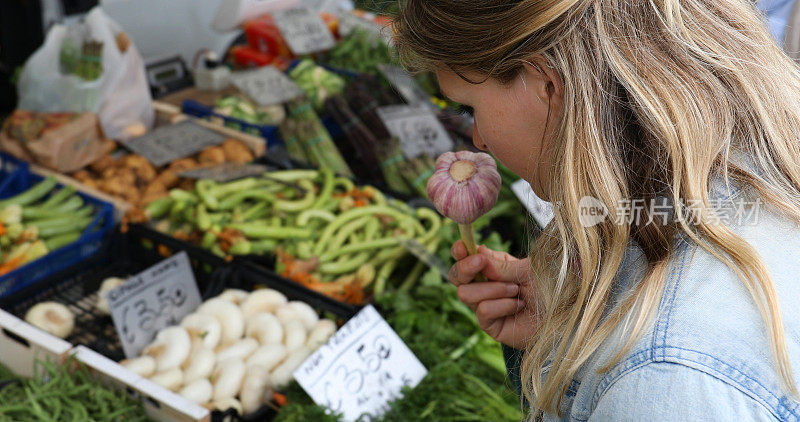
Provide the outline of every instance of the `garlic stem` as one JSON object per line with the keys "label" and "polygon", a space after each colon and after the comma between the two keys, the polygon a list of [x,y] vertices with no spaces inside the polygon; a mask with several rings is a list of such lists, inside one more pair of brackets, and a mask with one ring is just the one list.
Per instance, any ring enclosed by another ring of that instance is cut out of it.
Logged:
{"label": "garlic stem", "polygon": [[[473,226],[472,222],[467,224],[458,224],[460,234],[470,256],[471,255],[477,255],[477,246],[474,234]],[[474,281],[479,282],[486,282],[487,280],[483,274],[479,273],[475,277]]]}

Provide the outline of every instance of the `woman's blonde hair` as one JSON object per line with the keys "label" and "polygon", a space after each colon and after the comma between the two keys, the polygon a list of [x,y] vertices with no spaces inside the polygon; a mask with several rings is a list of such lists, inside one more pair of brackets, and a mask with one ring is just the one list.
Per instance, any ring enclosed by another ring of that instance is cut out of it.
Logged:
{"label": "woman's blonde hair", "polygon": [[[556,205],[555,217],[530,249],[539,324],[522,361],[524,394],[537,410],[558,410],[569,381],[614,329],[623,328],[625,344],[603,370],[609,369],[628,352],[650,324],[663,293],[667,268],[675,253],[677,237],[682,233],[726,263],[747,286],[767,326],[775,367],[789,394],[798,395],[786,347],[783,323],[772,279],[757,251],[727,227],[710,220],[709,188],[716,177],[753,188],[775,209],[800,222],[800,72],[772,39],[752,1],[744,0],[406,0],[395,25],[400,56],[413,65],[432,69],[443,64],[457,72],[473,72],[508,83],[519,75],[524,62],[539,55],[562,76],[565,90],[564,117],[558,123],[550,149],[549,197]],[[684,217],[674,224],[655,224],[607,221],[589,228],[581,224],[579,202],[585,196],[597,198],[611,211],[624,199],[643,199],[646,204],[663,195],[676,204],[694,204],[696,225]],[[648,267],[644,277],[610,315],[603,315],[630,238],[642,248]],[[552,364],[545,375],[542,370],[546,363]]]}

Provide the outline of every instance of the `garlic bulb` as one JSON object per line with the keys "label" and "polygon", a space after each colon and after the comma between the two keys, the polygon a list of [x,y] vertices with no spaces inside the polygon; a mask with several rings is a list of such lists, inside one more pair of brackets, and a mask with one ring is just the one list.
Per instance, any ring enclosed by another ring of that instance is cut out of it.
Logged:
{"label": "garlic bulb", "polygon": [[[486,153],[475,153],[466,151],[444,153],[436,161],[435,173],[429,180],[427,186],[427,192],[436,209],[442,214],[458,223],[462,238],[470,255],[477,254],[477,248],[472,227],[472,223],[495,206],[502,181],[493,158]],[[485,277],[478,275],[476,281],[485,281]]]}
{"label": "garlic bulb", "polygon": [[36,305],[29,309],[25,316],[25,321],[34,326],[49,333],[61,338],[65,338],[70,335],[74,327],[75,319],[74,315],[65,305],[54,302],[44,302]]}
{"label": "garlic bulb", "polygon": [[437,210],[445,216],[460,224],[468,224],[472,223],[492,208],[496,203],[501,184],[501,178],[497,170],[495,160],[486,153],[475,153],[466,151],[444,153],[437,159],[434,175],[428,180],[427,191]]}

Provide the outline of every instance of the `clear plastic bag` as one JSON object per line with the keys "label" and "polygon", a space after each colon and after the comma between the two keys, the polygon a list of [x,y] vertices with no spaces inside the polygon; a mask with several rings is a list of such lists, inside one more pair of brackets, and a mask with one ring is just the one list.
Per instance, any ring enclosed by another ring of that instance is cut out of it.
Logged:
{"label": "clear plastic bag", "polygon": [[[17,86],[19,97],[18,109],[44,112],[90,112],[97,113],[106,135],[113,139],[128,139],[134,133],[131,128],[151,128],[154,120],[154,110],[142,58],[132,42],[127,39],[119,26],[97,7],[85,17],[83,22],[70,27],[56,25],[51,28],[43,45],[29,58],[23,69]],[[81,54],[80,44],[87,40],[93,43],[102,43],[101,54],[96,58],[99,63],[89,63],[90,69],[79,76],[71,72],[79,65],[75,56]]]}

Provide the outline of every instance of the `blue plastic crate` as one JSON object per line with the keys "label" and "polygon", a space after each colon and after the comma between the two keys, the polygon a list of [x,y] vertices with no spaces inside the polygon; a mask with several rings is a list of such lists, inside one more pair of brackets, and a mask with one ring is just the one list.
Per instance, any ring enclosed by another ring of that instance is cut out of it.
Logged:
{"label": "blue plastic crate", "polygon": [[28,172],[28,163],[6,153],[0,151],[0,192],[3,192],[9,184],[13,183],[13,178],[21,171]]}
{"label": "blue plastic crate", "polygon": [[[114,209],[112,205],[88,195],[78,192],[86,204],[92,205],[95,209],[95,217],[76,242],[51,252],[47,255],[0,277],[0,297],[4,297],[57,272],[91,257],[101,250],[104,240],[114,227]],[[18,168],[12,177],[0,187],[0,199],[7,198],[22,192],[42,181],[43,177],[31,173],[26,167]]]}

